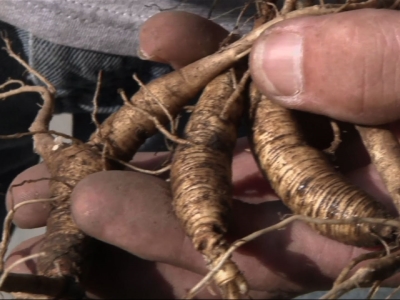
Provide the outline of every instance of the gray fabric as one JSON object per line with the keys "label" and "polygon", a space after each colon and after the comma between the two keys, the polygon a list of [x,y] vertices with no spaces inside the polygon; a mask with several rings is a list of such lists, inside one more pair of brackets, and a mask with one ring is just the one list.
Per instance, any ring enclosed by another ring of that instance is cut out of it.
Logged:
{"label": "gray fabric", "polygon": [[[134,0],[0,0],[0,19],[12,25],[30,32],[37,37],[62,45],[120,55],[136,56],[138,44],[138,29],[143,22],[151,16],[163,10],[183,10],[207,16],[215,0],[160,0],[156,1]],[[219,17],[214,20],[230,30],[235,23],[239,10],[244,4],[246,0],[218,0],[215,6],[212,17]],[[245,13],[244,20],[255,12],[250,9]]]}
{"label": "gray fabric", "polygon": [[[55,113],[67,112],[72,113],[91,112],[93,108],[93,96],[99,71],[103,70],[103,77],[100,94],[97,100],[99,105],[98,113],[111,113],[117,110],[123,103],[117,92],[117,88],[123,88],[130,95],[137,91],[137,85],[132,78],[132,74],[136,74],[145,83],[170,71],[170,67],[165,65],[141,60],[136,57],[114,55],[60,45],[39,38],[24,30],[17,29],[18,35],[22,43],[24,52],[30,65],[52,83],[57,88]],[[29,75],[29,79],[36,85],[44,84],[36,77]]]}

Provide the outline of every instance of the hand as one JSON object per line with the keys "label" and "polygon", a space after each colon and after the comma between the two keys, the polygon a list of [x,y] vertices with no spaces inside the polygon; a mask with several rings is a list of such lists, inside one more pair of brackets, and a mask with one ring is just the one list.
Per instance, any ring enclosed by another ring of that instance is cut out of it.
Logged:
{"label": "hand", "polygon": [[250,64],[253,78],[261,91],[283,106],[325,115],[339,120],[363,124],[381,124],[395,121],[400,118],[399,94],[400,90],[400,63],[398,58],[400,50],[399,38],[400,34],[400,12],[391,10],[363,9],[330,15],[292,19],[278,24],[264,33],[253,47]]}
{"label": "hand", "polygon": [[[89,295],[105,298],[116,297],[179,298],[207,273],[202,257],[192,246],[172,212],[170,194],[167,182],[157,177],[125,171],[108,171],[93,174],[79,183],[71,196],[73,217],[80,228],[89,235],[103,242],[99,247],[85,284]],[[327,289],[343,267],[354,257],[366,251],[347,246],[320,236],[302,222],[295,222],[286,229],[270,233],[239,249],[233,258],[248,278],[253,298],[289,297],[319,289]],[[250,153],[244,151],[246,144],[240,140],[234,159],[235,198],[240,199],[233,202],[233,222],[229,239],[233,241],[254,231],[277,223],[283,215],[290,213],[279,201],[272,201],[277,198],[263,180]],[[48,212],[47,206],[36,204],[23,207],[15,214],[15,223],[22,228],[31,228],[45,225]],[[12,194],[16,203],[26,199],[50,197],[45,181],[40,183],[30,183],[13,189]],[[37,237],[20,245],[8,259],[7,264],[39,250],[41,237]],[[140,153],[135,160],[135,164],[151,169],[165,158],[166,154]],[[15,179],[14,184],[27,179],[35,179],[49,176],[45,166],[39,165],[27,170]],[[367,172],[358,172],[350,176],[366,188],[377,184],[371,180],[371,170],[367,168]],[[29,262],[16,268],[13,272],[35,272],[34,263]],[[377,185],[373,193],[377,198],[386,196]],[[213,298],[205,289],[198,297],[202,298]],[[399,282],[398,278],[385,284],[393,285]]]}
{"label": "hand", "polygon": [[[95,260],[104,264],[94,263],[84,284],[91,297],[159,297],[166,298],[181,297],[207,272],[202,257],[193,248],[171,210],[171,201],[167,184],[162,179],[133,172],[119,171],[94,173],[78,184],[71,196],[73,217],[82,231],[105,243],[100,245]],[[303,223],[295,222],[284,230],[270,233],[239,249],[233,258],[248,278],[253,298],[290,297],[318,289],[327,289],[350,259],[367,251],[341,244],[320,236]],[[234,174],[235,196],[239,201],[233,201],[232,226],[229,239],[233,241],[256,230],[275,224],[281,217],[290,212],[278,201],[269,201],[277,198],[262,178],[250,153],[245,152],[246,144],[240,141],[233,162]],[[389,199],[373,168],[369,166],[364,166],[347,174],[351,179],[378,199]],[[15,222],[18,226],[29,228],[45,225],[48,212],[47,205],[27,205],[16,213]],[[50,197],[46,182],[27,184],[12,190],[15,203],[34,198]],[[8,263],[39,250],[41,236],[23,244],[13,251]],[[26,171],[14,180],[14,185],[25,179],[34,179],[48,176],[45,166],[40,165]],[[138,154],[135,158],[135,162],[152,168],[163,155]],[[34,264],[30,262],[13,271],[20,272],[35,272]],[[214,297],[205,289],[198,297],[209,298]],[[384,283],[392,286],[399,282],[398,277]],[[254,71],[254,60],[252,64],[254,78],[260,76]],[[147,56],[152,57],[151,51],[146,50]]]}

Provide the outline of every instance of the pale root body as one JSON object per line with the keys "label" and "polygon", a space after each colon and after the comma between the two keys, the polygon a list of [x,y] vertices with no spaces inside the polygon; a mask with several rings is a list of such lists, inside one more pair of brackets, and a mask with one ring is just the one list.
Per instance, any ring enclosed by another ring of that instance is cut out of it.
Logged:
{"label": "pale root body", "polygon": [[[295,214],[324,219],[342,219],[360,217],[390,218],[383,207],[361,190],[350,184],[339,174],[333,168],[325,157],[323,153],[308,145],[302,137],[298,126],[290,111],[272,102],[253,88],[251,98],[250,118],[252,125],[251,136],[253,151],[264,174],[282,200]],[[394,237],[391,227],[367,225],[327,225],[310,225],[324,235],[344,243],[359,246],[372,246],[380,243],[380,238],[390,240]]]}
{"label": "pale root body", "polygon": [[[229,213],[232,199],[232,170],[231,170],[233,151],[237,137],[237,131],[243,108],[243,97],[239,96],[232,101],[228,101],[235,90],[233,72],[226,72],[215,79],[206,87],[191,116],[186,128],[184,137],[188,144],[178,145],[175,151],[171,168],[171,186],[173,198],[173,204],[176,214],[183,224],[185,231],[191,239],[196,249],[204,255],[209,267],[213,268],[218,261],[230,246],[224,237],[227,232],[227,217]],[[235,264],[229,259],[213,278],[221,289],[223,296],[229,299],[239,298],[240,293],[247,293],[247,283]]]}

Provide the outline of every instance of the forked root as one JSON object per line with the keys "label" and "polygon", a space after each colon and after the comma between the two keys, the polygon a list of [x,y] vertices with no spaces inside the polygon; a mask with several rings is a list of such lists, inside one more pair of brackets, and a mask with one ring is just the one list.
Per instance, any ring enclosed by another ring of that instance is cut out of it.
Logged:
{"label": "forked root", "polygon": [[396,252],[376,260],[372,262],[367,266],[359,269],[348,279],[339,284],[335,285],[331,290],[319,299],[336,299],[341,296],[353,289],[358,287],[365,286],[374,286],[377,282],[381,282],[386,279],[392,276],[397,272],[400,267],[400,252]]}
{"label": "forked root", "polygon": [[382,281],[376,281],[372,286],[369,291],[367,296],[366,299],[373,299],[373,298],[379,290],[381,282]]}
{"label": "forked root", "polygon": [[363,254],[353,259],[342,271],[336,279],[333,285],[334,287],[339,285],[339,284],[343,283],[350,272],[355,266],[362,262],[367,260],[374,259],[382,257],[386,254],[386,250],[384,251],[375,252],[367,253]]}

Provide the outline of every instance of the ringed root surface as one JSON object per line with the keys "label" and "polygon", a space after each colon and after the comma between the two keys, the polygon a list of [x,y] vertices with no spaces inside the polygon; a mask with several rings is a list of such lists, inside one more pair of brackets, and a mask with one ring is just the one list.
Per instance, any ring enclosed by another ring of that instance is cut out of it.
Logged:
{"label": "ringed root surface", "polygon": [[[185,131],[185,139],[190,143],[178,145],[175,151],[171,168],[171,184],[174,208],[177,216],[182,222],[187,234],[191,239],[196,249],[202,253],[211,269],[230,246],[224,237],[227,231],[227,219],[232,199],[231,167],[233,151],[237,136],[237,129],[243,106],[243,97],[239,97],[233,101],[227,101],[234,91],[232,73],[226,72],[215,79],[206,87],[190,118]],[[235,264],[232,260],[228,260],[216,274],[214,279],[225,298],[234,299],[247,292],[247,283]],[[224,107],[227,114],[223,116]]]}
{"label": "ringed root surface", "polygon": [[[251,90],[251,99],[249,117],[252,127],[251,140],[253,151],[260,167],[276,192],[282,200],[294,213],[316,218],[329,219],[343,219],[355,217],[391,218],[380,203],[371,198],[361,190],[347,182],[345,178],[338,174],[330,164],[323,153],[312,147],[307,145],[293,116],[291,111],[271,102],[268,98],[264,96],[253,86]],[[357,224],[348,225],[309,224],[323,235],[344,243],[357,246],[372,246],[380,243],[379,237],[390,242],[394,237],[394,232],[390,227],[382,225]]]}

